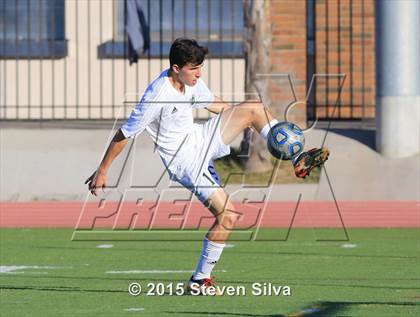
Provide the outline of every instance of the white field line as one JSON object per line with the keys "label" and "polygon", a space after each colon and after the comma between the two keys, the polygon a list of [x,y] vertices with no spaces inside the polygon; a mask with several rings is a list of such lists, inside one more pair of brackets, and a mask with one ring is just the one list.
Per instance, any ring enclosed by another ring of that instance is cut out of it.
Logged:
{"label": "white field line", "polygon": [[97,245],[96,248],[100,248],[105,249],[112,248],[115,246],[111,244],[100,244],[102,245]]}
{"label": "white field line", "polygon": [[125,311],[144,311],[144,308],[139,308],[141,307],[137,308],[129,308],[123,310]]}
{"label": "white field line", "polygon": [[[44,269],[57,269],[62,268],[64,267],[56,266],[42,266],[34,265],[36,266],[17,265],[4,265],[0,266],[0,273],[24,273],[19,270],[30,269],[37,269],[35,270]],[[40,274],[42,273],[38,272],[36,273]],[[44,274],[48,272],[45,272],[41,274]],[[17,272],[15,271],[19,271],[21,272]]]}
{"label": "white field line", "polygon": [[357,244],[353,244],[347,243],[346,244],[342,244],[341,247],[344,248],[356,248],[357,246]]}

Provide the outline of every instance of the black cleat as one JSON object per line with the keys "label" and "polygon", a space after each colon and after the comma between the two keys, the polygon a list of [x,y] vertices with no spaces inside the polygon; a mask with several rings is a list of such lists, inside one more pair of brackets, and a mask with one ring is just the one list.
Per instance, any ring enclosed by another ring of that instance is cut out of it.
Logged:
{"label": "black cleat", "polygon": [[[221,295],[214,281],[214,277],[210,278],[206,278],[198,280],[194,280],[192,276],[187,285],[186,291],[190,294],[194,292],[194,295],[210,295],[217,296]],[[213,288],[210,291],[209,288]]]}
{"label": "black cleat", "polygon": [[318,149],[314,148],[306,152],[303,152],[295,161],[293,164],[294,165],[295,175],[300,178],[304,178],[309,175],[312,169],[325,163],[329,156],[329,150],[325,148]]}

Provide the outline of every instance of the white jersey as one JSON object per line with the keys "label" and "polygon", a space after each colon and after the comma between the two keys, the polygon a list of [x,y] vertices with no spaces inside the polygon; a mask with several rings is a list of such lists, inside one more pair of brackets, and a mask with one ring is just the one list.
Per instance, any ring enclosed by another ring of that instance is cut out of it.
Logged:
{"label": "white jersey", "polygon": [[[141,100],[132,112],[126,123],[120,128],[125,137],[133,137],[146,129],[148,133],[157,145],[157,150],[167,167],[180,147],[184,148],[188,135],[193,129],[194,124],[192,110],[195,108],[204,108],[210,106],[214,101],[214,96],[202,80],[198,79],[196,85],[192,87],[185,85],[185,92],[184,94],[175,89],[169,80],[167,69],[161,75],[148,86]],[[177,154],[177,158],[181,159],[183,155]]]}

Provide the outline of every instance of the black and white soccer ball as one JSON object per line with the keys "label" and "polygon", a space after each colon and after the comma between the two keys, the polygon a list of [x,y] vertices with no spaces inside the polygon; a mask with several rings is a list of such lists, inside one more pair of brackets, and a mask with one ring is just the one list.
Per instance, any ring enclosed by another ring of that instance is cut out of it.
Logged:
{"label": "black and white soccer ball", "polygon": [[289,160],[299,155],[303,150],[305,142],[305,138],[303,132],[297,125],[290,122],[279,122],[271,128],[268,135],[267,144],[269,150],[272,155],[277,158],[283,160]]}

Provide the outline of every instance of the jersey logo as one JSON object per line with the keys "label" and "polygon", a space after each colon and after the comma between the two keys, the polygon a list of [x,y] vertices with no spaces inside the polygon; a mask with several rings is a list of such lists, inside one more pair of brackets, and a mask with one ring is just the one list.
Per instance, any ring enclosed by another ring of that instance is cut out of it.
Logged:
{"label": "jersey logo", "polygon": [[176,113],[178,110],[176,107],[174,107],[171,113],[172,114]]}
{"label": "jersey logo", "polygon": [[191,106],[193,106],[195,102],[195,98],[194,94],[191,98],[190,103],[191,101]]}

